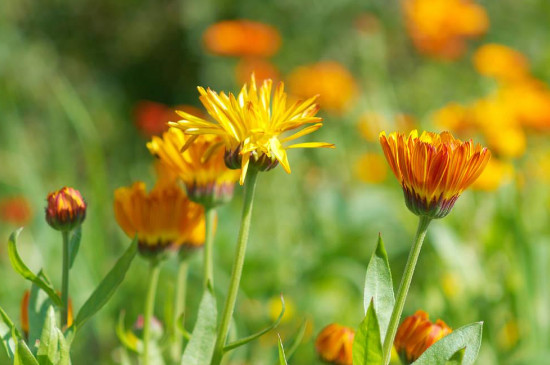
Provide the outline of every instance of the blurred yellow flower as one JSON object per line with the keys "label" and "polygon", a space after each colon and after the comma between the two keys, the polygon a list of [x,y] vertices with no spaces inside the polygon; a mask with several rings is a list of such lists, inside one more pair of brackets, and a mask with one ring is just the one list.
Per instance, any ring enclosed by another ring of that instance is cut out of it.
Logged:
{"label": "blurred yellow flower", "polygon": [[479,190],[489,191],[493,191],[499,188],[503,184],[510,181],[513,177],[514,173],[514,169],[513,165],[507,162],[502,161],[495,158],[492,158],[487,165],[485,169],[476,181],[472,185],[472,189]]}
{"label": "blurred yellow flower", "polygon": [[408,137],[401,133],[394,132],[387,136],[384,131],[380,135],[380,142],[387,160],[403,189],[407,206],[414,214],[434,218],[441,218],[447,215],[462,192],[478,178],[489,161],[491,154],[489,150],[478,144],[474,144],[471,140],[464,142],[455,138],[448,132],[437,133],[423,132],[419,137],[417,131],[413,130]]}
{"label": "blurred yellow flower", "polygon": [[241,20],[225,20],[211,25],[204,33],[203,38],[205,48],[211,53],[224,56],[257,56],[268,57],[274,55],[279,49],[281,42],[281,38],[279,32],[273,27],[263,23],[243,19]]}
{"label": "blurred yellow flower", "polygon": [[513,49],[503,45],[490,43],[482,46],[477,49],[473,57],[474,64],[476,69],[480,74],[494,78],[499,81],[510,82],[516,82],[529,77],[529,64],[527,58],[519,52]]}
{"label": "blurred yellow flower", "polygon": [[329,112],[338,114],[343,113],[349,109],[357,96],[358,90],[355,80],[350,72],[342,64],[332,61],[325,61],[311,65],[298,67],[289,74],[287,78],[290,93],[299,97],[306,98],[319,95],[319,103],[323,109]]}
{"label": "blurred yellow flower", "polygon": [[[168,123],[172,126],[183,130],[185,134],[193,135],[191,142],[199,135],[217,135],[221,137],[225,145],[226,165],[233,168],[242,168],[240,181],[242,185],[250,162],[256,168],[263,170],[268,170],[280,163],[287,173],[291,172],[286,150],[294,148],[316,148],[323,147],[334,148],[333,144],[321,142],[310,142],[293,144],[289,146],[283,146],[283,143],[288,142],[313,132],[322,127],[321,118],[315,117],[319,107],[315,102],[316,96],[303,101],[298,101],[287,107],[287,99],[282,81],[277,87],[271,102],[272,80],[265,80],[258,91],[254,77],[252,77],[249,85],[245,84],[236,98],[233,94],[218,93],[210,89],[198,88],[201,95],[200,99],[210,115],[214,118],[216,122],[211,122],[178,110],[178,114],[184,119],[176,123]],[[286,132],[299,128],[307,124],[311,125],[286,137],[280,136]]]}
{"label": "blurred yellow flower", "polygon": [[[204,242],[204,216],[202,206],[191,201],[187,198],[184,191],[176,184],[156,189],[147,194],[144,182],[136,182],[130,187],[122,187],[115,190],[114,209],[116,220],[125,233],[131,238],[137,235],[139,251],[146,256],[154,256],[161,253],[167,249],[183,246],[191,248],[201,246]],[[202,227],[200,234],[196,230],[198,226]]]}
{"label": "blurred yellow flower", "polygon": [[[154,136],[147,146],[151,153],[159,158],[161,162],[178,175],[184,182],[190,199],[203,205],[212,206],[226,202],[231,199],[235,183],[239,176],[239,171],[228,169],[225,164],[224,158],[223,141],[221,137],[214,135],[203,135],[193,140],[181,130],[176,128],[171,128],[161,137]],[[189,142],[188,147],[182,153],[182,148]]]}
{"label": "blurred yellow flower", "polygon": [[394,344],[397,352],[405,364],[410,364],[417,360],[429,347],[439,340],[452,332],[451,328],[444,322],[439,319],[434,323],[430,322],[428,314],[422,310],[418,310],[415,314],[406,318],[400,326],[395,337]]}
{"label": "blurred yellow flower", "polygon": [[470,0],[403,0],[403,6],[407,27],[414,44],[420,53],[447,59],[453,59],[458,57],[465,51],[465,40],[484,34],[488,29],[489,21],[484,8]]}
{"label": "blurred yellow flower", "polygon": [[550,90],[547,85],[535,79],[526,79],[521,82],[517,82],[502,89],[500,92],[505,103],[513,107],[519,123],[528,128],[545,131],[550,130]]}
{"label": "blurred yellow flower", "polygon": [[315,342],[316,350],[322,360],[335,365],[352,365],[352,347],[355,334],[353,329],[334,323],[325,327],[319,334]]}
{"label": "blurred yellow flower", "polygon": [[497,342],[502,350],[508,351],[514,348],[514,347],[518,342],[520,338],[520,328],[517,320],[511,319],[504,324],[497,334]]}
{"label": "blurred yellow flower", "polygon": [[[270,299],[268,304],[270,320],[274,321],[278,318],[282,309],[282,304],[280,296],[275,296]],[[281,321],[284,323],[287,323],[293,319],[295,314],[295,305],[293,300],[285,295],[284,302],[285,300],[285,312]]]}
{"label": "blurred yellow flower", "polygon": [[471,108],[462,105],[458,103],[452,102],[437,110],[433,115],[434,124],[438,127],[444,130],[450,130],[456,133],[461,133],[459,134],[470,132],[473,127],[473,118]]}
{"label": "blurred yellow flower", "polygon": [[366,153],[360,157],[357,161],[355,165],[355,175],[362,181],[368,183],[378,183],[382,182],[386,179],[387,173],[387,166],[384,160],[384,157],[379,154],[371,153]]}

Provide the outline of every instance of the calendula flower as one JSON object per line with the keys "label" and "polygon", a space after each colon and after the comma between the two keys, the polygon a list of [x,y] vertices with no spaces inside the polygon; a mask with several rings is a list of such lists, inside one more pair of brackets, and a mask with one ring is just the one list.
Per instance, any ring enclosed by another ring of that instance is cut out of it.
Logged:
{"label": "calendula flower", "polygon": [[[270,79],[264,81],[261,87],[257,88],[253,75],[249,86],[245,84],[237,97],[232,94],[218,93],[212,90],[199,87],[200,99],[210,115],[214,118],[215,122],[208,121],[197,117],[183,111],[177,113],[184,119],[176,123],[168,123],[182,130],[189,135],[217,135],[221,137],[225,146],[226,165],[231,168],[241,168],[241,174],[240,183],[243,184],[250,162],[255,168],[264,171],[274,168],[279,162],[289,174],[291,172],[286,150],[294,148],[303,148],[334,147],[333,144],[318,142],[299,143],[285,146],[283,144],[318,130],[322,126],[321,119],[315,116],[319,108],[315,101],[317,97],[312,97],[304,101],[298,101],[287,107],[287,99],[282,82],[278,85],[272,100],[272,83]],[[299,128],[307,124],[312,125],[283,138],[283,133]]]}
{"label": "calendula flower", "polygon": [[355,175],[362,181],[368,183],[378,183],[382,182],[386,179],[387,171],[387,166],[384,161],[384,157],[379,154],[371,153],[366,153],[361,156],[355,165]]}
{"label": "calendula flower", "polygon": [[183,189],[176,184],[153,189],[150,193],[146,192],[145,183],[137,182],[130,187],[123,187],[115,190],[114,208],[116,220],[125,233],[131,238],[137,236],[139,251],[146,256],[155,256],[166,251],[166,249],[175,248],[182,246],[187,248],[200,247],[204,241],[204,231],[201,236],[196,234],[197,225],[204,227],[203,207],[193,202],[188,199]]}
{"label": "calendula flower", "polygon": [[[147,146],[151,153],[159,158],[163,164],[176,173],[183,181],[186,187],[189,199],[207,206],[213,206],[227,202],[231,199],[235,183],[239,177],[239,171],[228,169],[225,164],[223,145],[223,141],[220,136],[212,135],[204,135],[192,140],[190,136],[186,136],[182,130],[175,128],[171,128],[161,136],[163,138],[154,136]],[[182,148],[190,141],[189,147],[182,152]]]}
{"label": "calendula flower", "polygon": [[407,206],[416,215],[434,218],[441,218],[447,215],[462,192],[478,178],[487,164],[491,155],[489,150],[470,140],[465,142],[455,138],[448,132],[437,133],[423,132],[419,137],[417,131],[413,130],[408,137],[401,133],[392,133],[387,137],[384,131],[380,135],[380,142],[387,160],[403,189]]}
{"label": "calendula flower", "polygon": [[335,365],[352,365],[352,349],[355,333],[353,329],[339,325],[334,323],[327,326],[320,332],[315,342],[316,351],[322,360]]}
{"label": "calendula flower", "polygon": [[51,227],[60,231],[70,231],[80,225],[85,219],[87,206],[79,191],[69,187],[63,187],[63,188],[55,192],[50,193],[47,198],[48,204],[46,208],[46,220]]}
{"label": "calendula flower", "polygon": [[417,360],[429,347],[442,338],[452,332],[451,328],[442,321],[438,319],[435,323],[430,322],[428,314],[420,309],[413,315],[406,318],[400,326],[397,332],[394,342],[395,348],[402,360],[406,364],[410,364]]}
{"label": "calendula flower", "polygon": [[509,82],[517,82],[529,77],[529,64],[527,58],[519,52],[506,46],[498,44],[486,44],[477,49],[474,55],[473,60],[476,69],[480,74],[494,78],[500,81]]}

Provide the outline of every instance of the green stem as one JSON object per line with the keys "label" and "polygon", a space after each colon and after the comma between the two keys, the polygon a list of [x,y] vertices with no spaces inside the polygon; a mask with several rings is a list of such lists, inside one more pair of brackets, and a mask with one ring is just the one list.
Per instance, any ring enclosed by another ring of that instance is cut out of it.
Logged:
{"label": "green stem", "polygon": [[223,356],[223,350],[227,338],[228,332],[234,309],[240,282],[245,256],[250,226],[252,209],[258,171],[254,168],[249,167],[246,178],[245,185],[245,191],[242,214],[241,223],[232,271],[228,293],[225,303],[223,312],[218,330],[216,342],[213,357],[211,364],[216,365],[220,364]]}
{"label": "green stem", "polygon": [[62,286],[61,297],[63,306],[61,312],[61,326],[62,330],[67,324],[68,320],[68,311],[69,289],[69,231],[62,231],[63,247],[63,251],[62,282]]}
{"label": "green stem", "polygon": [[182,335],[177,325],[181,316],[185,311],[185,301],[187,285],[187,281],[189,264],[187,258],[180,257],[179,262],[177,278],[173,318],[173,328],[170,351],[172,359],[174,363],[179,363],[182,355]]}
{"label": "green stem", "polygon": [[160,268],[158,261],[152,260],[150,266],[149,282],[144,312],[143,333],[143,340],[142,365],[149,365],[149,354],[150,332],[151,323],[153,315],[158,281],[159,276]]}
{"label": "green stem", "polygon": [[212,288],[214,284],[213,269],[213,249],[214,229],[216,213],[216,209],[209,207],[205,207],[205,234],[204,257],[204,263],[203,268],[204,272],[203,277],[203,282],[205,289],[208,285],[209,282]]}
{"label": "green stem", "polygon": [[395,337],[404,305],[407,296],[414,272],[415,268],[429,224],[432,218],[425,216],[420,216],[417,230],[413,244],[410,251],[401,282],[397,293],[396,302],[392,312],[388,328],[383,345],[383,364],[385,365],[389,364],[391,356],[391,351],[393,346],[393,342]]}

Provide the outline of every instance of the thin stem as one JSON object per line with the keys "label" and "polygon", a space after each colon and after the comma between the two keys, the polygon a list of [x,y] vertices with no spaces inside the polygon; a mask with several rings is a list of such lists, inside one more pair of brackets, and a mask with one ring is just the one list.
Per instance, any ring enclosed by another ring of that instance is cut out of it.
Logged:
{"label": "thin stem", "polygon": [[420,216],[417,230],[413,244],[410,251],[401,282],[397,293],[396,302],[392,312],[388,328],[383,345],[383,364],[389,364],[394,340],[397,330],[404,305],[407,296],[414,272],[415,268],[430,221],[431,223],[431,218],[424,216]]}
{"label": "thin stem", "polygon": [[158,261],[152,260],[150,266],[149,282],[144,312],[143,333],[143,342],[142,365],[149,365],[149,351],[150,333],[151,321],[153,316],[158,280],[159,276],[160,268]]}
{"label": "thin stem", "polygon": [[249,168],[245,182],[245,191],[240,229],[237,244],[228,293],[225,303],[223,312],[217,336],[213,357],[211,364],[216,365],[220,364],[223,356],[223,350],[227,338],[228,332],[234,309],[240,282],[245,256],[250,226],[252,209],[258,171],[254,168]]}
{"label": "thin stem", "polygon": [[69,231],[62,231],[63,247],[63,251],[62,282],[62,286],[61,297],[63,306],[61,312],[61,328],[63,328],[67,325],[68,319],[68,311],[69,289]]}
{"label": "thin stem", "polygon": [[214,228],[216,213],[216,209],[209,207],[205,207],[205,234],[204,257],[204,263],[203,268],[204,272],[203,277],[203,284],[205,288],[208,286],[208,282],[213,287],[214,283],[213,270],[213,250]]}
{"label": "thin stem", "polygon": [[179,262],[176,286],[176,290],[174,307],[173,318],[173,326],[174,326],[172,335],[170,352],[173,362],[178,364],[181,358],[182,344],[182,334],[178,328],[177,324],[181,316],[185,311],[185,301],[187,285],[188,268],[189,264],[187,258],[181,258],[180,256]]}

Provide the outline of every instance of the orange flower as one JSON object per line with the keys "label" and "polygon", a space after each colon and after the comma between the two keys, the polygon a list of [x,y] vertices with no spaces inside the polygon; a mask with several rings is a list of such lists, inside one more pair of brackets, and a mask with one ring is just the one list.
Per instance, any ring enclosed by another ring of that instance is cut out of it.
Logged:
{"label": "orange flower", "polygon": [[17,196],[13,197],[3,198],[0,202],[0,219],[5,222],[13,224],[17,226],[21,226],[27,224],[32,218],[32,213],[31,208],[27,199],[22,196]]}
{"label": "orange flower", "polygon": [[443,321],[438,319],[435,323],[430,322],[428,314],[422,310],[418,310],[415,314],[406,318],[400,326],[397,332],[394,342],[395,348],[402,360],[406,364],[410,364],[418,359],[429,347],[442,338],[452,332],[451,328],[446,325]]}
{"label": "orange flower", "polygon": [[479,177],[473,184],[472,189],[476,190],[493,191],[498,189],[502,184],[511,180],[514,175],[514,168],[512,164],[493,158],[492,158],[487,165],[484,171]]}
{"label": "orange flower", "polygon": [[260,85],[264,80],[271,79],[275,81],[280,80],[279,72],[275,65],[267,60],[261,58],[251,57],[245,57],[240,60],[236,67],[236,79],[239,84],[244,84],[250,80],[252,74],[254,74],[256,80]]}
{"label": "orange flower", "polygon": [[387,167],[382,156],[378,154],[370,153],[366,153],[360,157],[360,159],[356,162],[355,171],[356,176],[362,181],[368,183],[378,183],[382,182],[386,179],[387,171]]}
{"label": "orange flower", "polygon": [[473,59],[476,70],[481,74],[487,76],[492,77],[500,81],[521,81],[529,76],[529,66],[527,58],[519,52],[506,46],[497,44],[486,44],[477,49],[474,55]]}
{"label": "orange flower", "polygon": [[319,103],[323,109],[333,113],[342,113],[348,110],[358,93],[358,88],[352,74],[342,65],[333,61],[325,61],[310,65],[296,68],[288,77],[288,84],[290,93],[298,97],[308,98],[319,94]]}
{"label": "orange flower", "polygon": [[380,142],[387,160],[403,189],[407,206],[414,214],[434,218],[441,218],[447,215],[462,192],[478,178],[487,164],[491,155],[488,149],[474,144],[471,140],[464,142],[455,138],[448,132],[437,133],[423,132],[419,137],[417,131],[413,130],[408,137],[401,133],[392,133],[387,137],[384,131],[380,135]]}
{"label": "orange flower", "polygon": [[[179,119],[174,109],[160,103],[145,100],[138,102],[134,110],[135,124],[138,129],[143,135],[148,136],[159,135],[168,129],[167,122]],[[185,105],[177,106],[177,109],[183,110],[191,114],[198,116],[203,116],[203,113],[198,109],[192,106]]]}
{"label": "orange flower", "polygon": [[46,208],[46,220],[51,227],[57,230],[64,231],[70,231],[80,225],[85,219],[87,206],[79,191],[69,187],[63,187],[63,188],[55,192],[50,193],[47,198],[48,204]]}
{"label": "orange flower", "polygon": [[330,324],[321,331],[318,336],[315,343],[316,350],[322,360],[335,365],[352,365],[352,347],[355,334],[353,329],[336,324]]}
{"label": "orange flower", "polygon": [[278,31],[273,27],[263,23],[247,20],[225,20],[212,25],[204,32],[203,39],[205,47],[211,53],[223,56],[254,56],[269,57],[275,54],[278,50],[281,43],[281,39]]}
{"label": "orange flower", "polygon": [[403,6],[408,30],[414,44],[421,53],[446,59],[454,59],[460,56],[465,49],[465,40],[485,33],[489,25],[489,21],[484,8],[469,0],[403,0]]}

